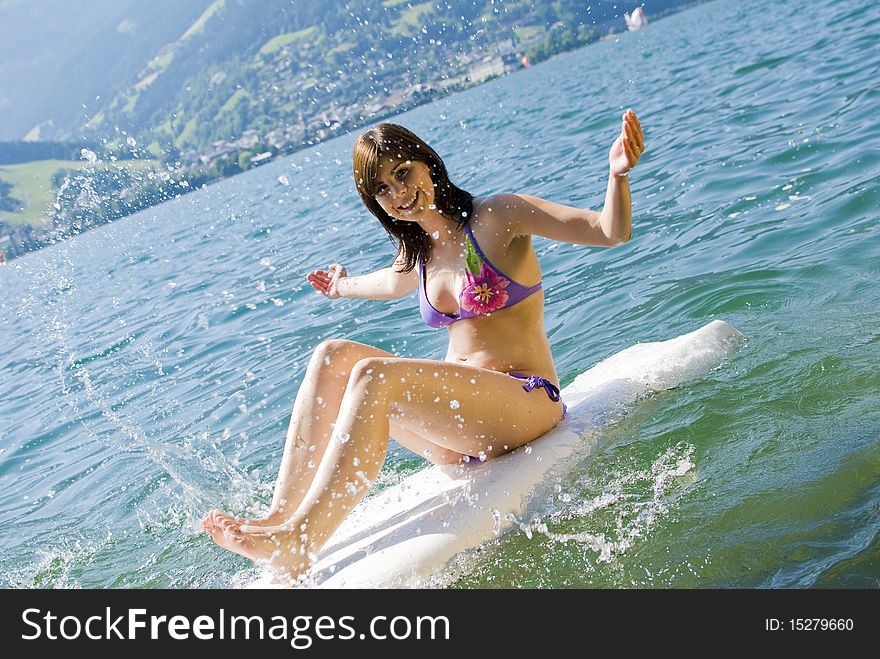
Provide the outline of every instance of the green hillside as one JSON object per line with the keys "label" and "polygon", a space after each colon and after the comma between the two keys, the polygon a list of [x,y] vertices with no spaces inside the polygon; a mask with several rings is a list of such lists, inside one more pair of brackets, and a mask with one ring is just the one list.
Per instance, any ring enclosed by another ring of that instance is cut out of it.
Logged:
{"label": "green hillside", "polygon": [[[99,135],[119,126],[164,147],[180,150],[185,164],[213,167],[218,175],[224,171],[213,156],[228,146],[236,150],[287,152],[334,130],[361,125],[380,115],[516,68],[523,53],[534,61],[598,38],[597,23],[622,20],[600,2],[595,9],[573,3],[540,3],[538,11],[531,0],[509,0],[499,3],[452,0],[441,3],[394,0],[352,0],[346,4],[325,0],[307,3],[291,3],[286,0],[262,0],[258,3],[215,1],[179,39],[164,46],[134,77],[109,97],[88,124]],[[248,130],[260,136],[256,145],[251,138],[237,143]]]}
{"label": "green hillside", "polygon": [[82,139],[81,126],[102,107],[108,97],[133,83],[132,77],[167,44],[179,38],[212,0],[85,0],[70,1],[48,0],[0,0],[0,141],[21,139],[30,134],[33,139],[50,140]]}
{"label": "green hillside", "polygon": [[[0,2],[0,133],[16,132],[1,150],[21,152],[21,126],[29,126],[29,137],[42,140],[32,148],[33,157],[64,157],[37,153],[53,144],[87,145],[104,164],[50,160],[0,166],[0,239],[13,257],[69,234],[76,233],[342,133],[521,68],[525,55],[531,64],[625,28],[622,5],[606,0],[584,3],[525,0],[445,0],[439,3],[410,0],[311,0],[187,0],[90,0],[83,9],[50,0]],[[698,0],[653,0],[648,14],[652,18]],[[145,169],[155,169],[159,176],[144,176]],[[116,158],[134,159],[107,164]]]}
{"label": "green hillside", "polygon": [[123,172],[139,174],[148,171],[156,171],[161,164],[153,160],[130,160],[97,164],[81,161],[44,160],[27,163],[10,165],[0,165],[0,183],[10,184],[8,195],[20,203],[15,211],[0,210],[0,221],[11,225],[20,224],[28,224],[34,228],[44,228],[51,224],[59,187],[55,180],[59,172],[77,172],[88,174],[101,170],[118,175]]}

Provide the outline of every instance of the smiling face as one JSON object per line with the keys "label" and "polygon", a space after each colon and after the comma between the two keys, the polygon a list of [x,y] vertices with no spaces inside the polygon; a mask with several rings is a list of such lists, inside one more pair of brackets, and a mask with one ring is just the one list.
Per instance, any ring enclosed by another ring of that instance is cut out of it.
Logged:
{"label": "smiling face", "polygon": [[381,157],[379,161],[377,175],[374,181],[375,199],[385,212],[395,219],[414,221],[428,210],[435,210],[435,190],[428,167],[425,163],[415,160],[401,160],[397,158]]}
{"label": "smiling face", "polygon": [[402,257],[405,272],[409,272],[415,267],[420,256],[426,256],[430,250],[430,241],[437,229],[451,220],[462,227],[473,211],[473,196],[452,183],[442,160],[433,148],[405,127],[389,123],[382,123],[363,132],[355,142],[352,155],[353,175],[356,188],[365,206],[378,220],[386,232],[398,246],[398,256]]}

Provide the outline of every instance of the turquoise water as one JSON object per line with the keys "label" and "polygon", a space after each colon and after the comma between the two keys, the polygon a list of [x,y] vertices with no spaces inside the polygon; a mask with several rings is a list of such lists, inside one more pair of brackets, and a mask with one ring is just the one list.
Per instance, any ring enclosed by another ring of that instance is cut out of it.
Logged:
{"label": "turquoise water", "polygon": [[[512,533],[456,561],[440,582],[455,587],[875,587],[880,585],[880,303],[880,163],[876,73],[880,65],[880,6],[852,1],[810,3],[718,0],[398,116],[443,154],[454,180],[474,193],[523,191],[568,204],[598,207],[604,195],[608,150],[624,107],[635,107],[645,128],[650,149],[633,175],[634,239],[610,251],[536,240],[547,292],[546,323],[563,386],[604,357],[637,342],[670,338],[722,317],[746,334],[748,343],[706,379],[649,398],[604,432],[598,452],[573,457],[569,473],[544,491]],[[339,261],[356,274],[389,264],[393,249],[357,199],[350,173],[351,136],[344,136],[0,267],[0,585],[16,587],[225,587],[248,578],[248,562],[215,548],[199,526],[200,515],[215,504],[242,513],[259,510],[269,499],[290,409],[312,348],[327,337],[348,337],[412,357],[443,358],[445,333],[422,325],[414,296],[393,302],[325,300],[304,283],[305,272]],[[396,482],[425,463],[394,448],[377,487]]]}

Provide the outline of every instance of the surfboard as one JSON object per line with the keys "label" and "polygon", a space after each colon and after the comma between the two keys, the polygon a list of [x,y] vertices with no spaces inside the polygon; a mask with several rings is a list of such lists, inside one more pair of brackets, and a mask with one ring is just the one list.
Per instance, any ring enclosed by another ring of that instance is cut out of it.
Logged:
{"label": "surfboard", "polygon": [[[502,535],[523,515],[538,486],[564,465],[569,456],[595,450],[606,427],[645,396],[703,377],[720,365],[744,339],[741,333],[723,320],[715,320],[700,328],[667,341],[639,343],[615,354],[582,373],[560,392],[570,414],[552,430],[524,447],[486,462],[473,461],[462,465],[431,466],[362,501],[339,528],[318,556],[306,581],[311,586],[329,588],[396,588],[425,586],[459,554]],[[284,587],[267,574],[248,585],[253,588]]]}

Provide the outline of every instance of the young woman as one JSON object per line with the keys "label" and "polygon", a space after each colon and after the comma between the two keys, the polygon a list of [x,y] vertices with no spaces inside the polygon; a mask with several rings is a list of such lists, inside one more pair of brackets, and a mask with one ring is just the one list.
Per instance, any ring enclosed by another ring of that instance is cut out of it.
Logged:
{"label": "young woman", "polygon": [[531,235],[577,244],[610,247],[629,240],[631,233],[631,200],[627,175],[646,148],[643,133],[636,115],[628,109],[609,154],[610,173],[602,212],[572,208],[521,193],[475,197],[453,185],[437,152],[407,129],[384,123],[361,134],[354,147],[354,177],[363,202],[398,244],[393,266],[352,278],[339,263],[306,275],[313,288],[329,298],[348,297],[387,300],[403,297],[418,288],[421,317],[432,327],[447,327],[449,344],[445,360],[401,358],[369,345],[341,339],[324,341],[316,348],[295,401],[271,508],[262,520],[244,520],[211,510],[202,524],[218,545],[254,560],[267,560],[276,573],[295,579],[306,572],[312,559],[364,495],[385,461],[389,437],[436,464],[491,459],[542,436],[566,414],[543,322],[544,302],[540,270]]}

